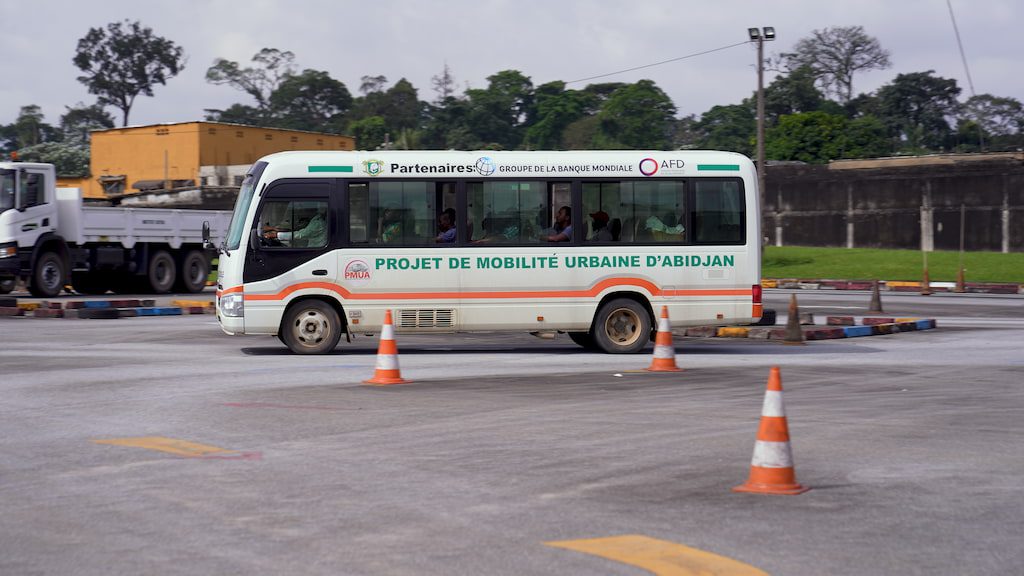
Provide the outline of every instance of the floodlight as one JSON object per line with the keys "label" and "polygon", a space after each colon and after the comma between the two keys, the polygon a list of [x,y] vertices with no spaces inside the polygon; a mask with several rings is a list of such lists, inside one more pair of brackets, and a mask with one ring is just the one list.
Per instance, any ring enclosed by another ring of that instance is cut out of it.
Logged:
{"label": "floodlight", "polygon": [[760,37],[760,32],[758,28],[748,28],[748,34],[751,41],[757,41]]}

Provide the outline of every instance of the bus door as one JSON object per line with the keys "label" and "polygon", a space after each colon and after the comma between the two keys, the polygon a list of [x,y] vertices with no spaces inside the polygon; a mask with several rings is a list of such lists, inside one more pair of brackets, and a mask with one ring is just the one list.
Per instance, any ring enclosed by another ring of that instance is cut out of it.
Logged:
{"label": "bus door", "polygon": [[334,181],[322,179],[292,179],[273,182],[263,195],[250,235],[243,274],[246,295],[245,310],[245,331],[250,332],[275,331],[283,308],[296,294],[318,294],[334,296],[338,273],[337,259],[331,254],[340,244],[339,228],[331,192]]}

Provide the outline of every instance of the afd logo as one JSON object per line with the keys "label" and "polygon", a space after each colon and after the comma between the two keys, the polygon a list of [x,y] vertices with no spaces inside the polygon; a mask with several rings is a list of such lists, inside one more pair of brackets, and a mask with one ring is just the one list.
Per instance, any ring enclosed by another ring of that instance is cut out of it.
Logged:
{"label": "afd logo", "polygon": [[639,171],[645,176],[652,176],[658,173],[659,170],[680,170],[684,168],[685,164],[684,160],[674,159],[665,160],[660,162],[653,158],[645,158],[639,162]]}

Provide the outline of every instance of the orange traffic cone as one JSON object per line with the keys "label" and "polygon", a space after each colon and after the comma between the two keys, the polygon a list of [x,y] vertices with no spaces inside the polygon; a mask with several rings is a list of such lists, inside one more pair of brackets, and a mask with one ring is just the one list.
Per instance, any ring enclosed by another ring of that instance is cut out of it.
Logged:
{"label": "orange traffic cone", "polygon": [[803,493],[810,489],[797,484],[791,450],[787,422],[783,404],[781,378],[779,368],[771,367],[762,413],[762,416],[753,455],[749,479],[744,484],[734,487],[733,491],[767,494],[792,495]]}
{"label": "orange traffic cone", "polygon": [[374,377],[363,382],[369,384],[384,385],[408,383],[412,381],[401,378],[397,346],[394,337],[394,330],[391,311],[386,310],[384,323],[382,327]]}
{"label": "orange traffic cone", "polygon": [[658,324],[652,362],[647,371],[666,371],[670,372],[683,371],[677,365],[675,359],[675,350],[672,341],[671,327],[670,326],[667,306],[663,306]]}

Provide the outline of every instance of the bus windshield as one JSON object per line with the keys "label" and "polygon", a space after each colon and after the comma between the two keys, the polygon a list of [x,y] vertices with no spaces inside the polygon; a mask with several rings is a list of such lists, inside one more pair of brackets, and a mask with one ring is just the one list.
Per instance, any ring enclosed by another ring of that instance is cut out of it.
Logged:
{"label": "bus windshield", "polygon": [[0,170],[0,212],[3,212],[14,207],[15,203],[15,170]]}
{"label": "bus windshield", "polygon": [[224,248],[228,251],[238,249],[240,246],[245,227],[245,220],[254,196],[257,182],[267,164],[263,162],[257,162],[246,175],[241,185],[234,208],[231,221]]}

